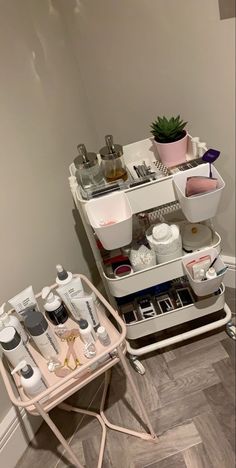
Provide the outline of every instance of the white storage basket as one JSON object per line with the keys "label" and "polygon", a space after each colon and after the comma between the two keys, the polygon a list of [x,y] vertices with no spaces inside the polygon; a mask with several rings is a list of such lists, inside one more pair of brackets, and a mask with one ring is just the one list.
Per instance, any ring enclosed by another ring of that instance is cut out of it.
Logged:
{"label": "white storage basket", "polygon": [[[188,268],[187,269],[187,264],[193,260],[197,260],[201,257],[209,255],[211,258],[211,262],[216,258],[218,254],[216,248],[205,249],[205,250],[201,252],[196,252],[193,254],[188,256],[182,260],[183,264],[184,270],[188,278],[190,284],[194,292],[198,296],[205,296],[213,293],[218,290],[223,280],[225,272],[217,276],[216,278],[204,280],[205,281],[194,280]],[[217,272],[223,269],[225,265],[220,256],[219,256],[214,264],[214,268]]]}
{"label": "white storage basket", "polygon": [[223,188],[225,187],[224,181],[214,166],[212,166],[212,174],[213,178],[217,178],[218,182],[218,188],[214,191],[189,197],[186,197],[185,192],[187,178],[193,176],[209,176],[209,164],[202,164],[194,168],[184,171],[173,175],[173,181],[176,192],[178,198],[183,212],[186,218],[191,222],[197,222],[201,221],[206,220],[215,216],[220,200]]}
{"label": "white storage basket", "polygon": [[132,240],[132,212],[130,204],[126,195],[124,192],[118,192],[95,199],[91,200],[84,206],[90,223],[102,244],[105,249],[110,250],[128,245]]}

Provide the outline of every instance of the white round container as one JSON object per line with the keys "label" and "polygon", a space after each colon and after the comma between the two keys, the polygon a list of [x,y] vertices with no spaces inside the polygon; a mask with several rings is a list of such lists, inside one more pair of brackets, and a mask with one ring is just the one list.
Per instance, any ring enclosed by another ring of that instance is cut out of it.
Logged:
{"label": "white round container", "polygon": [[203,247],[210,246],[212,243],[212,230],[207,226],[203,224],[197,223],[186,223],[182,226],[181,230],[183,250],[188,253],[192,252]]}
{"label": "white round container", "polygon": [[37,366],[29,352],[23,343],[21,338],[18,332],[12,327],[6,327],[0,331],[0,344],[3,352],[11,364],[14,368],[18,365],[20,361],[24,360],[32,366]]}

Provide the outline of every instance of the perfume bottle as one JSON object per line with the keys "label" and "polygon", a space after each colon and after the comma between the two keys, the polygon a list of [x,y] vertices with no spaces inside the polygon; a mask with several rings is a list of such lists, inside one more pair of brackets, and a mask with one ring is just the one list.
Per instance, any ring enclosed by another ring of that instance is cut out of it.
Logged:
{"label": "perfume bottle", "polygon": [[128,176],[126,168],[122,157],[123,153],[123,149],[121,145],[113,143],[113,135],[106,135],[105,138],[106,146],[102,147],[99,152],[101,156],[101,165],[104,176],[107,182],[111,182],[115,181],[119,179],[127,180]]}
{"label": "perfume bottle", "polygon": [[104,181],[103,175],[100,167],[96,153],[91,152],[87,152],[86,148],[84,144],[80,144],[77,146],[78,152],[78,156],[74,159],[74,163],[76,170],[75,175],[78,183],[85,189],[102,184]]}

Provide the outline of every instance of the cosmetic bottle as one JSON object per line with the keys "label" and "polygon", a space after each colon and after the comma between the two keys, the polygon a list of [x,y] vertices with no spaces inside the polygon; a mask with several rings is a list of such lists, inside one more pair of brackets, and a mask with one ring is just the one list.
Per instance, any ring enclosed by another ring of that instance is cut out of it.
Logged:
{"label": "cosmetic bottle", "polygon": [[0,344],[3,352],[6,357],[12,366],[15,367],[19,364],[20,361],[24,360],[32,366],[37,366],[33,358],[24,344],[20,335],[15,329],[15,328],[11,326],[7,327],[0,331]]}
{"label": "cosmetic bottle", "polygon": [[128,176],[126,168],[123,159],[123,149],[121,145],[113,143],[113,135],[106,135],[105,138],[106,146],[102,147],[99,152],[101,156],[101,165],[104,176],[107,182],[111,182],[115,181],[119,179],[127,180]]}
{"label": "cosmetic bottle", "polygon": [[81,318],[78,314],[78,312],[76,308],[72,302],[72,299],[78,298],[82,295],[84,291],[81,280],[78,276],[74,277],[71,272],[65,270],[60,264],[56,266],[57,273],[56,282],[59,286],[56,291],[64,303],[75,319],[75,320],[79,320]]}
{"label": "cosmetic bottle", "polygon": [[109,346],[111,343],[111,341],[106,329],[102,326],[100,326],[97,331],[98,338],[100,342],[103,346]]}
{"label": "cosmetic bottle", "polygon": [[210,267],[206,273],[206,279],[212,279],[217,277],[217,275],[215,270],[212,266],[211,269]]}
{"label": "cosmetic bottle", "polygon": [[96,332],[100,325],[100,324],[94,302],[94,295],[92,294],[85,294],[81,295],[82,296],[75,299],[72,299],[72,302],[76,308],[81,319],[87,320],[91,325]]}
{"label": "cosmetic bottle", "polygon": [[92,332],[92,327],[88,322],[87,320],[82,319],[78,321],[79,326],[80,336],[85,345],[88,345],[95,342]]}
{"label": "cosmetic bottle", "polygon": [[45,314],[48,319],[53,325],[57,325],[62,324],[66,322],[68,318],[68,313],[60,297],[56,295],[54,295],[51,291],[49,287],[44,287],[42,291],[42,299],[46,301],[44,304]]}
{"label": "cosmetic bottle", "polygon": [[51,330],[47,321],[43,314],[40,312],[36,312],[27,316],[25,320],[25,326],[31,336],[39,351],[47,360],[58,355],[60,351],[60,348],[56,338]]}
{"label": "cosmetic bottle", "polygon": [[6,311],[5,313],[4,310],[6,304],[4,302],[0,308],[0,329],[8,326],[9,327],[14,327],[15,329],[20,335],[22,339],[23,343],[27,343],[28,339],[28,337],[25,331],[18,318],[12,314],[9,315]]}
{"label": "cosmetic bottle", "polygon": [[47,388],[44,382],[43,382],[41,373],[38,367],[33,367],[24,360],[22,360],[13,370],[11,373],[13,376],[16,372],[20,372],[21,375],[20,382],[25,392],[29,397],[33,397],[46,390]]}
{"label": "cosmetic bottle", "polygon": [[74,159],[74,163],[76,170],[75,175],[78,183],[85,189],[104,183],[103,175],[99,163],[96,153],[91,152],[87,152],[86,148],[84,144],[80,144],[77,146],[78,152],[78,156]]}

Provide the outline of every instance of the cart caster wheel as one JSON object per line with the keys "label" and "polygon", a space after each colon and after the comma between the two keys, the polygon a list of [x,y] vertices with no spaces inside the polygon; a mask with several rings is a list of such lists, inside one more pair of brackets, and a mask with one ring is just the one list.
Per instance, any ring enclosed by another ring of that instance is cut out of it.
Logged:
{"label": "cart caster wheel", "polygon": [[131,357],[130,362],[135,371],[141,375],[144,375],[145,373],[145,368],[141,362],[137,359],[132,359]]}
{"label": "cart caster wheel", "polygon": [[228,335],[231,339],[236,340],[236,328],[231,321],[226,324],[226,331]]}

